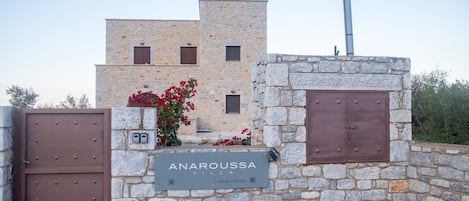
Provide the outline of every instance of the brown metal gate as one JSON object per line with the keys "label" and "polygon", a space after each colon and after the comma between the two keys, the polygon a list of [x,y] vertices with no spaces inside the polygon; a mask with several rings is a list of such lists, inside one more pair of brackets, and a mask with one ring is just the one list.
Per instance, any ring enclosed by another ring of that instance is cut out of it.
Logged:
{"label": "brown metal gate", "polygon": [[110,200],[110,109],[60,110],[39,110],[27,109],[16,112],[15,157],[15,201],[22,201],[106,201]]}

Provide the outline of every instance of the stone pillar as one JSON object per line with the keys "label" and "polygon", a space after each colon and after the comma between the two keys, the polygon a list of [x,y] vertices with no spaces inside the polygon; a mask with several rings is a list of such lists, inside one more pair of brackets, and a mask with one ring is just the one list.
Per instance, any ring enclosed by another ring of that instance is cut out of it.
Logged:
{"label": "stone pillar", "polygon": [[12,150],[13,144],[12,139],[13,129],[13,123],[12,118],[13,108],[11,107],[0,106],[0,200],[7,201],[12,201],[12,180],[13,178],[11,174],[12,164],[12,157],[13,153]]}
{"label": "stone pillar", "polygon": [[[148,198],[155,196],[154,183],[154,173],[152,161],[152,156],[157,144],[157,135],[156,124],[157,120],[155,108],[120,107],[118,108],[112,108],[112,146],[111,161],[112,188],[111,192],[112,200],[136,200],[136,198]],[[144,144],[134,143],[131,136],[135,133],[148,133],[148,143]]]}

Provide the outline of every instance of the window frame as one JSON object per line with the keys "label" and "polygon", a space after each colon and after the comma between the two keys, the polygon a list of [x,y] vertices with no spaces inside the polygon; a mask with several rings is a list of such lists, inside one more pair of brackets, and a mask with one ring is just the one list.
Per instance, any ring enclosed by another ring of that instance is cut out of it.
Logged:
{"label": "window frame", "polygon": [[[241,95],[231,94],[229,95],[225,95],[225,113],[228,114],[240,114],[241,112]],[[236,105],[233,105],[234,104]]]}
{"label": "window frame", "polygon": [[149,46],[134,46],[133,51],[134,49],[133,57],[134,59],[133,64],[138,64],[136,65],[143,64],[151,64],[151,47]]}
{"label": "window frame", "polygon": [[180,64],[197,64],[197,47],[193,46],[184,46],[180,47]]}
{"label": "window frame", "polygon": [[227,45],[226,47],[226,51],[225,60],[229,62],[234,62],[241,61],[241,46],[237,45]]}

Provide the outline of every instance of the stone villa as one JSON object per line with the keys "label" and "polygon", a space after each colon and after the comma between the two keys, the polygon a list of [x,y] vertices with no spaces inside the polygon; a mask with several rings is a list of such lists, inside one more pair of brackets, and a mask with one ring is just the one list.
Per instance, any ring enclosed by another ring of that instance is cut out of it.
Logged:
{"label": "stone villa", "polygon": [[198,93],[194,100],[196,110],[190,113],[191,117],[197,128],[192,128],[191,133],[196,130],[239,132],[244,128],[249,128],[251,89],[250,79],[251,73],[251,65],[266,54],[266,10],[267,0],[199,0],[200,20],[146,20],[112,19],[106,20],[106,64],[96,66],[96,108],[102,108],[113,107],[126,105],[128,96],[139,90],[147,91],[151,90],[160,95],[166,88],[190,77],[195,77],[199,81]]}

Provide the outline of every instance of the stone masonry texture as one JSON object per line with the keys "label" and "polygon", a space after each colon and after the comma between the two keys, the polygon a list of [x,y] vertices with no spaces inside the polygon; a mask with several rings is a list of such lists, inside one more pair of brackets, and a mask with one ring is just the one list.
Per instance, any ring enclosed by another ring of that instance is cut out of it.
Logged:
{"label": "stone masonry texture", "polygon": [[12,147],[13,149],[13,113],[14,111],[12,107],[0,106],[0,199],[4,201],[12,201],[13,197],[12,196],[12,186],[13,186],[12,182],[13,178],[11,174],[13,154]]}
{"label": "stone masonry texture", "polygon": [[[376,162],[325,164],[306,164],[308,134],[307,127],[300,119],[305,117],[302,112],[305,108],[305,89],[293,89],[289,86],[275,86],[281,94],[292,96],[292,104],[264,105],[261,98],[255,99],[259,114],[255,114],[253,133],[263,142],[255,146],[218,147],[198,145],[175,147],[156,147],[156,124],[152,123],[157,121],[155,108],[116,107],[112,109],[112,138],[111,165],[112,169],[111,190],[112,201],[153,201],[214,200],[226,201],[235,200],[257,200],[261,201],[280,200],[432,200],[450,200],[467,201],[469,192],[469,148],[465,146],[416,143],[411,142],[411,127],[408,115],[408,90],[393,90],[392,86],[388,90],[398,96],[390,95],[390,113],[395,110],[399,113],[390,124],[390,147],[389,162]],[[157,153],[164,152],[174,153],[179,152],[266,152],[275,146],[280,152],[278,160],[269,163],[269,188],[184,190],[154,191],[155,183],[154,176],[159,173],[154,168],[153,156]],[[9,170],[11,163],[12,108],[0,107],[0,134],[1,156],[0,173],[3,177],[0,182],[2,200],[11,200],[11,177]],[[276,62],[280,61],[290,67],[299,61],[303,67],[309,61],[313,67],[324,59],[337,61],[342,66],[348,66],[347,62],[353,62],[358,69],[355,73],[360,73],[360,62],[365,61],[369,63],[402,60],[401,64],[409,63],[407,59],[364,57],[331,57],[268,55]],[[254,69],[254,91],[265,92],[262,88],[266,80],[261,78],[266,71],[262,69]],[[129,136],[134,132],[145,132],[150,134],[149,143],[145,145],[134,144]],[[266,111],[270,107],[283,111],[281,121],[272,119],[268,121],[262,118],[269,118]],[[409,69],[401,67],[393,67],[387,73],[393,73],[394,69]],[[392,75],[405,75],[408,71],[399,71]],[[259,67],[266,66],[267,61],[260,61]],[[298,67],[288,69],[299,73]],[[339,69],[337,73],[342,73],[344,69]],[[402,83],[402,88],[406,87],[407,83]],[[263,97],[261,93],[256,97]],[[280,100],[281,96],[275,97]]]}
{"label": "stone masonry texture", "polygon": [[[199,85],[197,89],[198,93],[193,100],[197,109],[189,114],[197,117],[197,129],[239,133],[245,128],[249,128],[251,92],[250,88],[251,64],[257,61],[266,54],[266,10],[267,0],[237,0],[233,1],[217,0],[199,0],[200,20],[142,20],[110,19],[106,20],[106,63],[102,65],[96,65],[96,107],[117,107],[126,105],[128,96],[140,90],[151,91],[161,94],[167,88],[191,77],[197,78]],[[133,48],[137,46],[150,47],[151,64],[133,64]],[[180,64],[180,47],[197,47],[197,64]],[[240,114],[226,114],[226,95],[240,95]],[[225,61],[225,46],[241,46],[240,61]]]}

